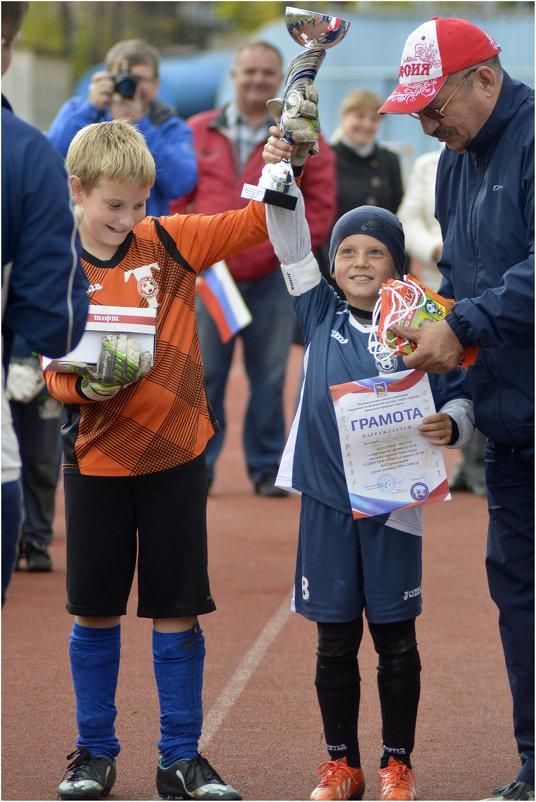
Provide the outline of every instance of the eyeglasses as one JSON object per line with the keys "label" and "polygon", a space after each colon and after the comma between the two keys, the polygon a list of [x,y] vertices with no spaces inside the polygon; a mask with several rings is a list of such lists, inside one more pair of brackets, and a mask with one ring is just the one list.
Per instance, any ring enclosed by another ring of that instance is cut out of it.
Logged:
{"label": "eyeglasses", "polygon": [[440,109],[430,108],[426,107],[420,111],[416,112],[412,112],[408,115],[415,119],[420,119],[422,115],[434,120],[442,120],[445,116],[445,109],[453,97],[468,77],[478,69],[476,66],[467,73],[456,87],[452,93],[447,99]]}

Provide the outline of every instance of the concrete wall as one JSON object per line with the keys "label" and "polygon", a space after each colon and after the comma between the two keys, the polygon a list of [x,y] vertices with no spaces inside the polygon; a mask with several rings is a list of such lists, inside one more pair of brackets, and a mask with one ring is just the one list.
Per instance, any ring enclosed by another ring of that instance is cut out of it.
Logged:
{"label": "concrete wall", "polygon": [[72,70],[68,60],[37,55],[32,51],[16,46],[13,52],[13,57],[9,70],[2,79],[2,91],[9,101],[18,116],[45,132],[61,106],[70,95],[72,87]]}

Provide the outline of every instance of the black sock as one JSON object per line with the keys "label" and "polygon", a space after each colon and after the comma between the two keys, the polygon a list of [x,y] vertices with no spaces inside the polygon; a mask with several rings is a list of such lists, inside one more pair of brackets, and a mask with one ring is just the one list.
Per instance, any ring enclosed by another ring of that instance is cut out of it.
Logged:
{"label": "black sock", "polygon": [[391,757],[395,757],[405,763],[410,769],[412,768],[410,758],[409,756],[401,755],[397,755],[395,756],[389,753],[384,752],[380,760],[380,769],[386,768],[388,764]]}
{"label": "black sock", "polygon": [[348,765],[354,768],[360,768],[360,756],[357,731],[360,694],[360,686],[358,666],[356,658],[352,661],[352,665],[346,665],[343,670],[347,678],[348,669],[353,676],[354,682],[350,687],[334,687],[332,683],[340,681],[341,675],[341,667],[339,661],[325,658],[317,662],[317,677],[315,682],[318,700],[322,716],[326,746],[331,758],[335,760],[346,757]]}
{"label": "black sock", "polygon": [[379,659],[377,679],[382,719],[383,753],[380,764],[382,769],[388,765],[390,756],[400,760],[411,768],[410,758],[414,745],[416,721],[420,694],[420,675],[421,667],[415,632],[415,618],[397,622],[382,624],[369,623],[369,627]]}
{"label": "black sock", "polygon": [[415,647],[404,655],[387,659],[380,657],[380,663],[378,667],[378,686],[382,716],[382,733],[384,749],[381,764],[382,769],[388,764],[390,757],[398,758],[411,768],[410,756],[414,746],[415,731],[420,692],[420,666],[417,648]]}

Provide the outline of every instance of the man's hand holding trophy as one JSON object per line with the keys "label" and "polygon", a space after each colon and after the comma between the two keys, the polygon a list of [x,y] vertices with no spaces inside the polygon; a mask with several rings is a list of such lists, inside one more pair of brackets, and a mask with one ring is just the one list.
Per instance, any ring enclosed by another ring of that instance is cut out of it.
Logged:
{"label": "man's hand holding trophy", "polygon": [[275,162],[265,166],[258,185],[244,184],[242,197],[294,209],[296,204],[296,197],[287,193],[293,178],[292,168],[304,165],[309,154],[314,155],[318,152],[318,137],[320,130],[318,115],[318,95],[313,83],[327,49],[339,43],[345,37],[350,22],[339,18],[287,6],[285,16],[287,29],[294,40],[306,49],[290,62],[285,79],[283,98],[275,98],[267,102],[268,108],[279,126],[279,131],[271,130],[272,136],[263,154],[270,153]]}

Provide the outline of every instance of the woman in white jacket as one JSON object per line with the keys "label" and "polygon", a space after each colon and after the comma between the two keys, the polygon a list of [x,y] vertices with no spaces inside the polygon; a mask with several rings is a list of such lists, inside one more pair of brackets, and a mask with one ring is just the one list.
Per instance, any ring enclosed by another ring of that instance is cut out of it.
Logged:
{"label": "woman in white jacket", "polygon": [[437,167],[441,148],[424,154],[416,159],[408,178],[407,187],[397,214],[404,230],[407,254],[422,265],[422,271],[418,276],[430,289],[437,290],[441,281],[441,275],[437,267],[442,251],[442,240],[440,226],[435,217],[435,186]]}

